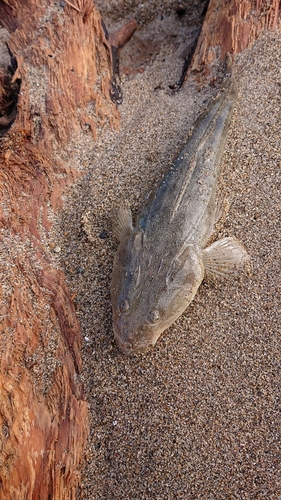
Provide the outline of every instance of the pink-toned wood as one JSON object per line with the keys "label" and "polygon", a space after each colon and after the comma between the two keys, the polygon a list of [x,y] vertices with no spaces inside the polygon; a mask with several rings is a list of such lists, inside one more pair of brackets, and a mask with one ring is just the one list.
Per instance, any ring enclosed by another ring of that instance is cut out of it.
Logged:
{"label": "pink-toned wood", "polygon": [[210,63],[218,57],[223,60],[227,52],[234,53],[242,52],[245,48],[250,46],[258,37],[261,32],[267,29],[274,30],[280,22],[280,0],[273,0],[269,1],[261,0],[210,0],[208,8],[191,66],[191,70],[198,70],[203,66]]}
{"label": "pink-toned wood", "polygon": [[[86,124],[95,140],[97,123],[109,122],[113,128],[119,125],[119,113],[110,98],[111,72],[111,52],[100,16],[90,0],[73,0],[64,4],[47,0],[1,0],[0,5],[0,19],[10,34],[9,47],[18,64],[13,77],[3,70],[0,74],[0,125],[2,129],[15,119],[14,123],[1,141],[0,164],[0,226],[2,233],[0,244],[1,263],[4,267],[4,278],[0,288],[1,333],[0,338],[0,500],[7,500],[74,500],[76,488],[79,483],[79,468],[88,435],[88,411],[82,387],[74,381],[81,368],[81,335],[72,300],[62,273],[51,265],[46,243],[51,224],[48,215],[48,205],[56,212],[62,205],[62,195],[66,186],[74,182],[79,174],[73,167],[69,168],[52,153],[55,146],[61,151],[84,130]],[[10,96],[21,82],[16,116],[10,112]],[[90,107],[95,109],[95,115],[89,113]]]}

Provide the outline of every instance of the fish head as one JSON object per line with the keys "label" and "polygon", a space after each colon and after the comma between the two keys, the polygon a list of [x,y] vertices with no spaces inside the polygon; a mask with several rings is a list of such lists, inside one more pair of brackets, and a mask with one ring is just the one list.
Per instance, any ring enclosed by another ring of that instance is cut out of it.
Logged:
{"label": "fish head", "polygon": [[133,233],[120,244],[115,257],[112,276],[111,291],[114,336],[121,350],[126,354],[132,354],[146,351],[150,346],[154,346],[161,333],[169,327],[184,311],[195,295],[204,275],[204,269],[199,250],[193,245],[186,245],[172,258],[167,254],[166,258],[160,259],[156,251],[155,255],[151,254],[151,248],[145,244],[144,232],[140,229]]}

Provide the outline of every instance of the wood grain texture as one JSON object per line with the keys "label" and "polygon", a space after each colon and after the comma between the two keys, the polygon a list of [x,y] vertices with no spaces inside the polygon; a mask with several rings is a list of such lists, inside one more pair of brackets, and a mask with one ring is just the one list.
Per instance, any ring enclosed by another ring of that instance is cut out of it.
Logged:
{"label": "wood grain texture", "polygon": [[280,23],[280,0],[246,0],[242,1],[238,0],[210,0],[210,1],[201,32],[191,66],[191,70],[198,70],[203,66],[212,62],[217,58],[223,60],[227,52],[234,53],[240,53],[252,44],[264,30],[269,29],[274,30]]}
{"label": "wood grain texture", "polygon": [[11,0],[0,3],[0,19],[10,33],[9,48],[17,63],[13,77],[7,80],[6,73],[1,102],[3,109],[9,98],[9,85],[20,85],[16,118],[8,133],[1,138],[0,171],[0,184],[1,200],[0,215],[1,241],[0,245],[1,277],[0,398],[0,500],[73,499],[80,479],[79,468],[88,433],[88,411],[82,385],[75,380],[81,369],[81,334],[71,297],[62,272],[51,264],[48,235],[51,225],[49,214],[61,208],[63,191],[80,175],[75,168],[69,167],[53,153],[55,149],[63,152],[70,142],[86,129],[95,140],[97,124],[109,123],[113,128],[118,126],[119,116],[116,107],[110,99],[111,57],[99,14],[88,1],[73,1],[77,9],[67,3],[61,4],[35,0]]}

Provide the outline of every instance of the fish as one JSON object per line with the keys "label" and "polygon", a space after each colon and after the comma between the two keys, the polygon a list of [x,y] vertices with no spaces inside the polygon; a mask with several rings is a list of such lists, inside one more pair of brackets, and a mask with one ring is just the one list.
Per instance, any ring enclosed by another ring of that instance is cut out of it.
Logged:
{"label": "fish", "polygon": [[194,298],[207,270],[215,276],[227,276],[243,267],[249,257],[245,248],[235,237],[224,237],[210,244],[218,214],[217,188],[219,179],[221,161],[232,114],[237,98],[237,84],[231,68],[228,72],[219,94],[196,121],[191,134],[179,156],[171,165],[154,193],[141,211],[134,226],[130,209],[120,205],[112,227],[113,233],[120,241],[114,259],[111,284],[111,296],[114,337],[121,351],[126,355],[142,353],[155,344],[163,331],[167,330],[186,309]]}

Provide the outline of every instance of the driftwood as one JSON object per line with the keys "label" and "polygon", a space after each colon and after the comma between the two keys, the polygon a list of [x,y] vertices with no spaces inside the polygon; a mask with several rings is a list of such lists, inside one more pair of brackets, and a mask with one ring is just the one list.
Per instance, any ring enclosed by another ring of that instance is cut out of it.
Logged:
{"label": "driftwood", "polygon": [[[1,140],[0,169],[1,204],[0,208],[2,284],[0,288],[1,304],[0,373],[0,499],[11,500],[38,499],[45,500],[74,499],[76,487],[79,482],[79,468],[88,434],[87,407],[82,386],[75,380],[81,369],[80,347],[81,343],[80,331],[71,297],[62,273],[52,266],[47,241],[50,228],[50,213],[61,208],[63,190],[79,176],[78,172],[57,158],[52,152],[58,149],[63,152],[69,143],[86,130],[96,139],[98,124],[109,122],[112,127],[118,127],[119,115],[112,98],[120,98],[117,79],[119,50],[137,27],[132,21],[119,32],[109,35],[91,0],[76,0],[61,2],[50,2],[46,0],[1,0],[0,5],[0,20],[10,33],[9,44],[12,59],[10,68],[0,72],[0,131],[8,130]],[[240,51],[250,44],[263,29],[277,27],[279,2],[211,0],[193,61],[193,70],[212,61],[218,46],[222,58],[227,51]]]}
{"label": "driftwood", "polygon": [[267,1],[263,0],[232,0],[228,1],[222,0],[210,0],[210,1],[196,49],[191,65],[191,70],[199,70],[203,66],[211,63],[218,58],[222,61],[225,57],[226,53],[240,53],[252,44],[264,30],[268,29],[273,30],[280,25],[280,0],[274,0]]}
{"label": "driftwood", "polygon": [[[1,199],[0,222],[2,234],[1,252],[2,282],[1,291],[0,412],[0,499],[73,499],[79,479],[78,468],[88,435],[87,406],[83,393],[83,387],[74,381],[81,368],[80,346],[81,342],[80,331],[73,304],[62,273],[50,264],[49,250],[42,241],[47,241],[50,228],[49,213],[62,207],[61,196],[66,185],[74,182],[79,174],[57,159],[52,153],[58,146],[62,152],[70,140],[87,128],[95,139],[97,123],[109,121],[112,127],[118,126],[119,117],[117,109],[110,98],[113,75],[111,47],[99,14],[91,1],[70,2],[26,1],[9,0],[0,4],[0,19],[11,35],[8,42],[12,58],[10,68],[0,74],[0,103],[2,132],[15,119],[10,131],[1,139],[0,176]],[[124,43],[136,27],[132,25],[115,36],[114,50]],[[91,107],[95,107],[95,113],[88,112]]]}

